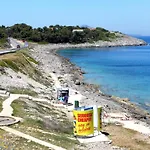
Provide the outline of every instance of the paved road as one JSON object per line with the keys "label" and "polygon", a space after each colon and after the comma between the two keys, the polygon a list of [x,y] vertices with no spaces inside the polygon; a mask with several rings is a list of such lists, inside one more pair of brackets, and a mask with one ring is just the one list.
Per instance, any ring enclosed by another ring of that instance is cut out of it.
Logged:
{"label": "paved road", "polygon": [[[13,53],[17,51],[18,50],[22,49],[29,46],[26,45],[25,47],[25,44],[23,42],[10,37],[9,36],[8,40],[10,44],[11,48],[9,49],[2,50],[0,51],[0,55],[6,54],[9,53]],[[20,48],[17,48],[17,45],[20,45]]]}
{"label": "paved road", "polygon": [[18,44],[19,45],[21,46],[19,47],[24,47],[24,43],[23,42],[10,37],[8,39],[11,47],[16,49]]}

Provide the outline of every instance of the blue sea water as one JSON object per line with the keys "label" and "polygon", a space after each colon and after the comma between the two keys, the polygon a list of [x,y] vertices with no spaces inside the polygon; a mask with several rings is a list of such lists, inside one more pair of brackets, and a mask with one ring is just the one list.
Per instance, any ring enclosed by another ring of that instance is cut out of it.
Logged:
{"label": "blue sea water", "polygon": [[[70,59],[70,61],[81,67],[86,73],[84,76],[85,76],[85,81],[91,83],[97,84],[100,85],[100,90],[105,93],[111,95],[113,95],[121,97],[127,97],[133,102],[143,107],[149,111],[150,111],[150,55],[150,46],[135,46],[133,47],[127,47],[105,48],[98,48],[76,49],[64,50],[58,51],[59,54],[65,57]],[[139,38],[143,39],[147,42],[150,43],[150,37],[142,37],[140,36]]]}

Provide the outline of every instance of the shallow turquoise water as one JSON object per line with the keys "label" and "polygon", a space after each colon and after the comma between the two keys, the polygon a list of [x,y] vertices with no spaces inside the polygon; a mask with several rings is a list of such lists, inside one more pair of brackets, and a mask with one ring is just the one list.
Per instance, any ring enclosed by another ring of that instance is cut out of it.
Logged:
{"label": "shallow turquoise water", "polygon": [[[70,61],[76,64],[82,68],[87,74],[84,75],[86,81],[92,83],[99,84],[100,86],[101,91],[107,94],[113,95],[121,97],[128,97],[131,101],[136,103],[140,105],[146,109],[150,111],[150,107],[145,104],[150,104],[150,46],[142,46],[140,47],[128,47],[106,48],[100,49],[96,48],[80,49],[76,49],[64,50],[58,51],[59,54],[70,59]],[[150,38],[148,37],[141,37],[144,38],[149,42]]]}

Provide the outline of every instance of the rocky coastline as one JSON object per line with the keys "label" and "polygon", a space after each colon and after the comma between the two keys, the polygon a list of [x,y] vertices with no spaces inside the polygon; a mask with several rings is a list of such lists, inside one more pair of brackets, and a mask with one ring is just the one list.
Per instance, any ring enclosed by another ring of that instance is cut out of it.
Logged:
{"label": "rocky coastline", "polygon": [[[80,100],[80,105],[85,106],[91,106],[95,105],[103,107],[103,123],[103,131],[108,132],[111,136],[113,130],[115,133],[115,138],[116,136],[122,141],[123,141],[119,132],[114,131],[114,128],[121,129],[121,133],[124,128],[122,123],[122,127],[118,126],[118,122],[115,120],[112,131],[109,131],[105,128],[111,128],[110,124],[109,124],[106,119],[109,120],[110,114],[123,114],[130,118],[129,122],[135,123],[134,127],[138,124],[141,128],[137,130],[140,134],[144,126],[144,133],[145,131],[145,127],[149,127],[150,123],[150,115],[144,110],[133,104],[126,98],[121,98],[105,94],[101,92],[99,86],[93,84],[89,84],[84,81],[84,76],[85,72],[81,68],[70,62],[70,60],[59,55],[56,51],[63,49],[77,48],[77,52],[79,48],[98,47],[98,43],[86,44],[87,43],[77,45],[67,44],[53,44],[41,45],[34,43],[29,43],[29,49],[24,49],[13,54],[8,54],[0,56],[2,59],[7,58],[8,60],[12,58],[13,64],[17,60],[17,65],[23,64],[17,71],[9,66],[10,67],[6,67],[0,66],[0,88],[7,90],[11,93],[14,92],[18,94],[23,92],[25,94],[30,94],[40,99],[45,99],[48,101],[48,105],[53,102],[57,103],[56,99],[56,89],[58,86],[58,81],[60,86],[69,88],[71,93],[70,96],[74,100],[75,97]],[[109,46],[107,42],[98,41],[101,43],[100,47],[123,46],[128,46],[130,41],[130,45],[145,45],[146,42],[130,37],[123,40],[121,36],[120,39],[116,39],[116,41],[123,41],[118,43],[113,41]],[[121,150],[125,150],[126,145],[118,147],[114,146],[109,142],[96,142],[92,143],[86,143],[86,150],[112,150],[116,149]],[[57,121],[54,119],[50,120],[49,124],[52,129],[56,126],[55,122],[62,121],[62,113]],[[68,108],[63,110],[65,111],[66,117],[72,121],[72,112],[69,112]],[[42,107],[42,114],[46,117],[43,113],[43,109],[45,113],[45,103],[41,103],[40,108],[44,105],[44,110]],[[146,133],[142,134],[142,139],[148,138]],[[130,130],[126,130],[126,137],[129,139],[127,135],[132,131]],[[33,104],[31,104],[31,110],[29,111],[34,111]],[[47,125],[47,119],[42,120]],[[123,122],[128,124],[127,119]],[[53,105],[49,108],[55,109]],[[28,106],[29,104],[28,102],[32,101],[31,100],[27,101]],[[56,105],[56,109],[60,109]],[[27,128],[24,126],[23,130]],[[16,59],[14,61],[14,55]],[[38,112],[36,116],[39,116]],[[136,128],[132,128],[133,131]],[[150,133],[149,129],[147,133]],[[82,145],[81,147],[78,149],[82,149]],[[111,140],[115,143],[113,139]],[[36,117],[35,112],[34,115]],[[120,146],[116,144],[114,145]],[[29,75],[34,74],[31,76]],[[121,119],[118,120],[121,121]],[[17,127],[18,130],[18,124]],[[61,127],[62,130],[62,124]],[[72,131],[72,125],[71,128]]]}
{"label": "rocky coastline", "polygon": [[[100,104],[97,99],[96,97],[95,99],[95,103],[98,105],[103,105],[105,111],[111,112],[122,111],[126,113],[126,112],[130,113],[131,117],[132,117],[139,120],[147,123],[150,124],[150,114],[145,110],[139,107],[135,104],[131,102],[130,101],[128,98],[122,98],[111,95],[107,95],[107,94],[101,92],[99,86],[94,84],[89,84],[85,82],[84,81],[83,74],[85,74],[85,72],[81,70],[82,69],[78,67],[71,63],[68,59],[64,58],[63,57],[58,55],[59,54],[54,53],[56,56],[61,58],[63,62],[65,62],[66,65],[71,66],[72,70],[70,70],[70,73],[72,73],[72,79],[75,85],[79,86],[83,86],[86,90],[86,93],[90,92],[89,93],[89,94],[92,93],[94,97],[94,94],[96,94],[95,96],[100,97],[99,102],[101,98],[107,100],[107,101],[111,101],[115,103],[120,105],[121,107],[121,109],[119,110],[112,105],[112,109],[111,106],[106,102],[105,101],[106,105]],[[90,102],[85,101],[87,102],[83,102],[83,104],[88,105],[90,105],[91,102],[89,101]],[[73,86],[72,84],[71,88]],[[80,90],[81,88],[81,87],[79,88]],[[90,100],[89,98],[88,100]]]}
{"label": "rocky coastline", "polygon": [[150,124],[150,114],[141,108],[140,108],[126,99],[118,98],[117,99],[112,96],[101,93],[99,88],[97,85],[89,84],[85,83],[83,77],[84,71],[83,71],[77,66],[69,61],[69,59],[63,57],[58,54],[57,51],[63,49],[71,48],[100,47],[104,47],[125,46],[135,46],[146,45],[146,42],[143,41],[132,37],[126,36],[121,37],[116,40],[112,42],[102,42],[102,41],[92,44],[85,44],[87,43],[75,45],[67,44],[54,44],[42,45],[38,45],[33,48],[33,51],[32,56],[38,61],[42,63],[42,69],[43,67],[46,72],[52,72],[56,74],[57,76],[61,76],[63,78],[62,85],[63,86],[67,87],[72,88],[80,92],[85,97],[81,103],[83,105],[90,105],[92,104],[97,105],[101,105],[107,113],[108,112],[122,112],[129,113],[132,117],[147,123]]}
{"label": "rocky coastline", "polygon": [[116,47],[131,46],[138,46],[147,45],[147,44],[144,40],[135,38],[130,36],[119,33],[116,33],[116,36],[119,38],[114,39],[109,40],[111,41],[99,41],[91,43],[87,43],[75,44],[66,43],[62,44],[48,44],[51,50],[56,50],[66,48],[64,49],[71,48],[90,48],[92,47],[97,48],[95,47],[100,48]]}

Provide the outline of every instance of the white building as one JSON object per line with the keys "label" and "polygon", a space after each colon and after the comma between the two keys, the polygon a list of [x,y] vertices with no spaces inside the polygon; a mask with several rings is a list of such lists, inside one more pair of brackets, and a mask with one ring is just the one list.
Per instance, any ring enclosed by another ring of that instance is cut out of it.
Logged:
{"label": "white building", "polygon": [[73,31],[73,33],[76,32],[83,32],[85,30],[81,29],[73,29],[72,33]]}

